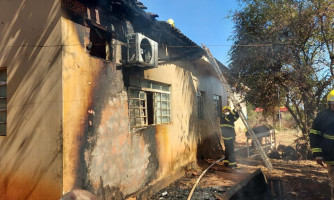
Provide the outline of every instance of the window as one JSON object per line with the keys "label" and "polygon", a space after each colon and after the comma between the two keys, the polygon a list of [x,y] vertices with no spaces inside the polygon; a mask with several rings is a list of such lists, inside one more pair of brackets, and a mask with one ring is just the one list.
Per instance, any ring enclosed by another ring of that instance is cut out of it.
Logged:
{"label": "window", "polygon": [[169,94],[163,93],[155,93],[155,106],[156,110],[155,115],[155,120],[156,124],[166,123],[170,122],[170,99]]}
{"label": "window", "polygon": [[204,119],[204,92],[202,91],[197,91],[197,100],[198,114],[198,118],[200,119]]}
{"label": "window", "polygon": [[90,55],[101,58],[106,59],[106,44],[107,42],[105,37],[104,36],[104,31],[100,30],[97,28],[91,28],[90,33],[90,43],[91,47],[89,50]]}
{"label": "window", "polygon": [[219,117],[221,112],[222,105],[221,104],[221,96],[215,95],[213,95],[214,107],[214,108],[216,112],[216,117]]}
{"label": "window", "polygon": [[90,28],[89,39],[90,41],[86,48],[91,56],[93,56],[107,60],[112,60],[113,51],[111,42],[112,40],[112,33],[110,33],[107,29],[96,23],[92,21],[88,20],[86,20],[86,21]]}
{"label": "window", "polygon": [[0,68],[0,136],[6,136],[6,132],[7,114],[7,68]]}
{"label": "window", "polygon": [[150,81],[142,79],[140,83],[141,87],[131,87],[129,90],[129,103],[130,125],[132,127],[137,127],[150,125],[154,124],[158,124],[169,123],[171,120],[170,97],[170,86],[163,84]]}
{"label": "window", "polygon": [[130,98],[129,102],[130,114],[130,122],[131,126],[139,126],[148,125],[147,105],[147,97],[146,93],[138,90],[130,90],[129,94]]}

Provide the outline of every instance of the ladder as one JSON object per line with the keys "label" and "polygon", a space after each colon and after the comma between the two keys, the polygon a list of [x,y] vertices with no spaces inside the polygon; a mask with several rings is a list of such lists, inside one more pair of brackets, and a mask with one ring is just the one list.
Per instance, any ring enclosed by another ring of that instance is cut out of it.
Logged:
{"label": "ladder", "polygon": [[203,44],[202,45],[202,46],[207,55],[209,59],[210,64],[212,65],[216,72],[219,78],[222,83],[224,88],[227,92],[229,97],[230,97],[235,108],[238,108],[237,111],[239,115],[245,126],[250,134],[251,137],[255,144],[255,146],[257,150],[269,172],[273,169],[272,165],[267,155],[263,149],[261,144],[257,138],[254,132],[248,123],[246,118],[243,112],[240,108],[239,104],[235,98],[233,93],[218,65],[215,59],[212,55],[210,50]]}

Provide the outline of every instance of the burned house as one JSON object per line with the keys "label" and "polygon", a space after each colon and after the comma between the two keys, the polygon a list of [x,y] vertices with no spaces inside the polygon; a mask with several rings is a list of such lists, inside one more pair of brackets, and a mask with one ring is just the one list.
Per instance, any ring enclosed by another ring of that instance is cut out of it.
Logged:
{"label": "burned house", "polygon": [[216,133],[220,134],[218,115],[222,106],[226,105],[228,96],[201,48],[175,28],[164,22],[156,20],[157,15],[145,12],[143,3],[133,0],[103,0],[99,1],[69,0],[55,1],[45,0],[2,1],[0,8],[0,96],[1,106],[0,115],[0,199],[58,199],[65,193],[74,189],[82,189],[90,191],[101,199],[116,195],[122,199],[130,196],[145,197],[152,191],[163,187],[183,175],[184,170],[194,166],[198,157],[215,154],[217,150],[217,138]]}

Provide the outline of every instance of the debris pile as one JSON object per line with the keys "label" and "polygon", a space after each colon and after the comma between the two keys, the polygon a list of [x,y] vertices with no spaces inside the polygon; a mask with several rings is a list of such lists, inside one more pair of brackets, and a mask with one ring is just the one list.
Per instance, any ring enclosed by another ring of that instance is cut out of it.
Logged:
{"label": "debris pile", "polygon": [[[183,199],[187,199],[190,192],[191,188],[184,188],[180,187],[180,183],[179,180],[168,187],[158,192],[152,196],[151,195],[150,200],[168,200]],[[204,200],[202,199],[209,200],[214,200],[219,199],[219,198],[222,194],[228,190],[228,188],[224,187],[220,186],[222,187],[209,187],[205,188],[197,187],[192,197],[192,200]]]}
{"label": "debris pile", "polygon": [[277,148],[277,150],[273,150],[269,153],[269,157],[273,159],[293,160],[301,160],[303,157],[303,155],[295,150],[296,149],[291,146],[279,145]]}

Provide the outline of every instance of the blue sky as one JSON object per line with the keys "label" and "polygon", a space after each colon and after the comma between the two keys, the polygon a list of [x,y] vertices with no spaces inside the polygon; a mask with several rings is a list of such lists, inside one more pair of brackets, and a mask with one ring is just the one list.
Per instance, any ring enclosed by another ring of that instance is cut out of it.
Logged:
{"label": "blue sky", "polygon": [[232,35],[233,27],[233,21],[226,17],[232,14],[229,12],[238,8],[238,4],[236,0],[140,0],[147,8],[146,12],[150,12],[160,15],[156,19],[160,21],[166,21],[171,17],[174,21],[176,27],[181,30],[182,33],[199,45],[202,43],[209,47],[213,55],[224,64],[228,65],[229,58],[228,53],[230,46],[234,43],[228,38]]}

